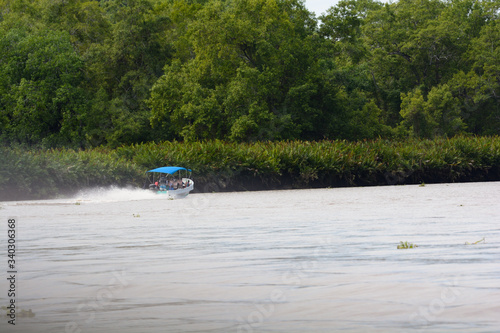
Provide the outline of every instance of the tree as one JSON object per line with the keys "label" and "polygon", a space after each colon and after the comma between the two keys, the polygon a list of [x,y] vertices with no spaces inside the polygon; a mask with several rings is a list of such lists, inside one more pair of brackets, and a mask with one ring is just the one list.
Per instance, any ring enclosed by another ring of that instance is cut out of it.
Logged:
{"label": "tree", "polygon": [[[22,57],[33,59],[39,55],[52,60],[47,63],[60,62],[46,71],[47,64],[43,63],[33,72],[44,72],[33,79],[24,69],[16,72],[4,66],[7,72],[0,81],[2,92],[0,105],[4,111],[0,121],[2,125],[2,137],[13,137],[17,140],[33,143],[42,140],[48,144],[64,144],[81,146],[107,144],[114,146],[124,143],[147,141],[162,136],[152,131],[149,122],[150,110],[145,101],[149,98],[151,86],[163,72],[162,67],[170,61],[171,48],[164,36],[170,27],[163,1],[133,0],[87,1],[83,0],[55,1],[36,1],[13,0],[1,5],[2,15],[0,30],[7,32],[3,40],[9,46],[3,50],[10,64],[24,64],[26,60],[16,61],[19,50],[11,52],[10,45],[20,45],[32,44]],[[79,69],[73,74],[78,77],[67,84],[68,75],[62,75],[54,80],[52,73],[60,72],[57,66],[70,66],[64,62],[71,63]],[[17,31],[23,34],[19,43],[8,41]],[[31,128],[30,123],[44,122],[48,127]],[[42,56],[42,48],[52,51],[53,55]],[[57,81],[59,77],[63,86],[59,87]]]}
{"label": "tree", "polygon": [[96,128],[89,128],[87,132],[92,133],[87,139],[94,144],[106,143],[115,146],[125,143],[131,143],[166,138],[160,134],[152,130],[149,122],[150,110],[146,102],[150,95],[150,89],[156,81],[163,73],[163,68],[166,63],[170,62],[172,50],[170,45],[164,36],[170,30],[170,22],[162,6],[155,7],[151,1],[143,0],[111,0],[102,3],[103,11],[109,26],[109,31],[104,34],[104,40],[100,43],[91,44],[84,55],[88,77],[90,85],[88,89],[93,91],[96,104],[92,109],[94,113],[104,112],[105,121],[99,123],[91,122]]}
{"label": "tree", "polygon": [[153,113],[151,121],[156,126],[167,128],[178,138],[188,140],[222,138],[237,140],[261,140],[283,138],[293,138],[314,127],[315,115],[320,112],[312,104],[317,95],[317,88],[309,81],[308,71],[315,61],[314,41],[315,22],[300,2],[293,0],[261,0],[219,1],[215,0],[207,3],[199,11],[188,32],[189,44],[194,56],[183,63],[179,61],[165,67],[165,74],[153,87],[150,103]]}
{"label": "tree", "polygon": [[70,36],[71,42],[80,55],[83,55],[92,45],[101,44],[109,37],[111,26],[99,1],[75,0],[39,0],[37,4],[40,20],[48,27],[52,30],[60,30],[68,32]]}
{"label": "tree", "polygon": [[458,100],[453,95],[448,85],[441,85],[432,88],[426,99],[419,88],[407,94],[402,93],[402,99],[401,114],[403,118],[402,125],[410,128],[412,134],[419,137],[452,136],[462,131],[465,127],[463,120],[462,121]]}
{"label": "tree", "polygon": [[462,71],[456,74],[450,82],[450,86],[455,96],[459,99],[463,117],[466,121],[469,129],[472,133],[479,134],[498,135],[500,133],[500,41],[498,37],[500,33],[500,25],[497,18],[492,20],[482,27],[480,35],[472,41],[470,49],[467,55],[467,60],[472,64],[468,72]]}
{"label": "tree", "polygon": [[319,31],[321,36],[331,41],[336,44],[339,57],[347,57],[355,64],[359,63],[368,52],[367,47],[363,40],[362,28],[368,13],[381,8],[381,3],[371,0],[343,0],[338,2],[336,6],[330,8],[324,15],[320,17],[321,23]]}
{"label": "tree", "polygon": [[3,119],[2,138],[8,140],[31,144],[41,143],[48,146],[71,144],[81,145],[82,131],[80,117],[85,111],[87,106],[85,93],[82,88],[83,80],[82,72],[83,68],[82,59],[74,52],[68,33],[43,30],[31,33],[24,30],[12,29],[0,39],[0,58],[5,60],[0,63],[0,72],[2,76],[0,103],[0,111]]}
{"label": "tree", "polygon": [[426,112],[425,105],[425,101],[421,90],[417,88],[412,92],[402,93],[401,97],[402,101],[401,106],[401,115],[403,118],[402,125],[409,128],[412,134],[419,137],[431,137],[433,130],[437,124],[433,120],[431,116]]}

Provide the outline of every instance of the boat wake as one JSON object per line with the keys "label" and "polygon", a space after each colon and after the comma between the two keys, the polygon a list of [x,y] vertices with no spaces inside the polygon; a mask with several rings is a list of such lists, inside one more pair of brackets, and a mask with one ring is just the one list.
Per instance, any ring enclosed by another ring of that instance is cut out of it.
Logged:
{"label": "boat wake", "polygon": [[121,188],[112,186],[114,187],[97,188],[85,189],[80,191],[72,197],[72,200],[79,202],[90,202],[97,203],[129,201],[146,200],[152,200],[161,199],[161,197],[150,191],[138,188]]}
{"label": "boat wake", "polygon": [[148,200],[165,200],[166,197],[162,195],[158,195],[151,191],[138,188],[121,188],[114,186],[109,187],[103,187],[83,189],[73,195],[68,196],[55,199],[44,199],[21,201],[17,201],[5,202],[4,204],[8,206],[60,206],[99,203],[107,203],[133,201]]}

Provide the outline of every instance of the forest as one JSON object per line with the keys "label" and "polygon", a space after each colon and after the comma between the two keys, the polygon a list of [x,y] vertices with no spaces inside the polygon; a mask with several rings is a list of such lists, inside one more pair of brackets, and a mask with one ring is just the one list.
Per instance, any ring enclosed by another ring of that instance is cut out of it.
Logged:
{"label": "forest", "polygon": [[225,142],[243,143],[295,140],[427,139],[448,138],[458,135],[494,136],[500,134],[500,0],[403,0],[387,3],[370,0],[343,0],[319,17],[308,11],[301,0],[0,0],[0,139],[3,146],[86,149],[103,146],[110,149],[139,143],[172,141],[187,142],[221,140]]}

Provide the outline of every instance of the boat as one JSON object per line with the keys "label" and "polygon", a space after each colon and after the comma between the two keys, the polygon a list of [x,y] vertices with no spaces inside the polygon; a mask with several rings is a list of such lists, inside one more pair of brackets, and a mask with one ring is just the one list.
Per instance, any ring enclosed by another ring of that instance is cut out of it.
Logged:
{"label": "boat", "polygon": [[172,198],[185,198],[194,188],[194,183],[192,179],[190,179],[191,171],[192,170],[181,167],[173,166],[166,166],[146,171],[149,184],[148,189],[156,193],[167,195]]}

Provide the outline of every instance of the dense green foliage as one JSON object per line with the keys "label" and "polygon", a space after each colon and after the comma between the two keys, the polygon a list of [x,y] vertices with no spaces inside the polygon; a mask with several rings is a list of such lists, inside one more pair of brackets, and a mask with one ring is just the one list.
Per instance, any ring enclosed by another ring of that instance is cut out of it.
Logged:
{"label": "dense green foliage", "polygon": [[307,11],[301,0],[112,0],[100,1],[78,0],[0,0],[0,140],[5,144],[22,144],[26,146],[88,148],[104,145],[112,147],[143,142],[173,140],[189,141],[218,139],[233,142],[341,139],[349,140],[416,136],[425,138],[448,137],[461,133],[500,135],[500,0],[402,0],[387,4],[371,0],[343,0],[318,18]]}
{"label": "dense green foliage", "polygon": [[94,186],[116,185],[125,186],[129,184],[140,187],[144,184],[146,170],[162,165],[178,165],[191,167],[196,191],[207,192],[217,191],[367,185],[385,185],[464,181],[500,180],[500,137],[466,137],[458,136],[451,139],[408,139],[404,141],[391,141],[380,139],[372,141],[349,142],[344,140],[310,142],[304,141],[255,143],[231,143],[216,141],[186,143],[172,142],[136,144],[122,147],[114,150],[99,148],[85,150],[57,149],[28,151],[18,148],[0,148],[0,153],[4,158],[0,159],[0,200],[46,197]]}
{"label": "dense green foliage", "polygon": [[97,148],[92,150],[81,151],[62,149],[36,150],[28,151],[19,147],[13,148],[0,147],[0,189],[0,200],[43,198],[52,197],[56,195],[73,193],[84,188],[115,185],[125,186],[138,184],[142,180],[144,172],[134,164],[119,157],[114,152]]}

